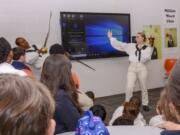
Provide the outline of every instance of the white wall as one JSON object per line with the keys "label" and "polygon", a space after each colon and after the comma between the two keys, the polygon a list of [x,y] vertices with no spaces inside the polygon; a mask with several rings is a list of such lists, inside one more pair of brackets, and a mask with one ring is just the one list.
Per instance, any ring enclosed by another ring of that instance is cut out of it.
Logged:
{"label": "white wall", "polygon": [[[49,47],[52,43],[61,42],[60,28],[59,23],[59,11],[68,11],[97,12],[120,13],[131,13],[131,31],[133,36],[135,33],[142,30],[143,25],[162,25],[162,16],[164,8],[172,8],[177,10],[177,13],[179,13],[180,1],[178,0],[113,0],[28,0],[0,0],[0,36],[4,36],[9,40],[12,45],[14,45],[14,41],[17,36],[22,36],[27,38],[31,44],[36,44],[40,47],[44,42],[47,31],[48,25],[49,13],[51,9],[53,14],[52,20],[50,36],[48,42]],[[125,88],[127,68],[128,66],[128,60],[126,56],[122,58],[110,58],[106,59],[82,60],[96,69],[96,72],[90,70],[79,63],[73,62],[73,68],[78,74],[81,81],[81,89],[85,91],[89,90],[93,90],[97,96],[104,96],[116,94],[124,92]],[[179,51],[179,46],[174,53],[167,54],[163,53],[163,58],[160,60],[155,60],[148,64],[149,73],[148,84],[148,88],[152,88],[161,87],[164,85],[164,77],[163,62],[166,57],[177,56]],[[180,21],[178,21],[178,32],[180,25]],[[178,37],[178,45],[180,45],[180,40]],[[178,19],[180,20],[180,14]],[[164,44],[162,41],[162,45]]]}

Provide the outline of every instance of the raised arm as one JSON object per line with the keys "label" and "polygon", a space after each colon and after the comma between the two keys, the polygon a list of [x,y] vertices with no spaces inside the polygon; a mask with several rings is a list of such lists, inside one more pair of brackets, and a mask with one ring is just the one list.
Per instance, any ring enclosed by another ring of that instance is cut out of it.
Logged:
{"label": "raised arm", "polygon": [[108,31],[107,35],[110,41],[112,47],[120,51],[125,51],[126,53],[129,47],[129,44],[128,43],[124,43],[120,41],[119,41],[115,38],[112,36],[112,32],[110,31]]}

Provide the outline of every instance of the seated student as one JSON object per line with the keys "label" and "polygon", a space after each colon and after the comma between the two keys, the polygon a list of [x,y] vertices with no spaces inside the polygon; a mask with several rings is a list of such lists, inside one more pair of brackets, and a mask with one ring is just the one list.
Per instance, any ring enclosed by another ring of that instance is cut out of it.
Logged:
{"label": "seated student", "polygon": [[[110,121],[109,122],[110,127],[111,126],[115,120],[116,119],[121,116],[122,116],[124,108],[124,105],[120,106],[114,111],[114,112]],[[146,125],[146,121],[144,120],[143,115],[139,112],[138,116],[137,117],[136,119],[135,117],[134,124],[135,125],[142,126]],[[141,102],[140,98],[133,96],[130,100],[129,102],[132,102],[137,109],[140,109],[141,103]]]}
{"label": "seated student", "polygon": [[0,77],[0,111],[1,109],[0,118],[0,135],[54,135],[55,123],[56,122],[52,119],[54,112],[54,110],[55,106],[54,101],[49,91],[45,86],[38,82],[28,78],[22,77],[15,75],[1,74]]}
{"label": "seated student", "polygon": [[100,105],[95,105],[90,108],[90,109],[92,112],[94,116],[96,116],[100,117],[102,121],[105,121],[106,117],[106,110],[104,106]]}
{"label": "seated student", "polygon": [[[69,57],[67,53],[62,45],[55,43],[57,44],[54,44],[50,47],[49,52],[50,55],[55,54],[61,54],[67,56],[69,59]],[[79,89],[80,85],[80,79],[79,81],[78,77],[76,73],[72,71],[72,78],[75,84],[77,89]]]}
{"label": "seated student", "polygon": [[[85,111],[89,110],[89,108],[93,106],[94,102],[90,99],[92,98],[87,97],[89,96],[87,95],[83,92],[79,90],[80,85],[80,81],[76,73],[77,72],[71,71],[72,75],[72,78],[75,84],[77,91],[78,97],[78,101],[82,110]],[[50,55],[55,54],[61,54],[67,56],[69,58],[68,54],[65,50],[63,46],[59,44],[54,44],[50,47],[49,52]],[[90,92],[94,94],[92,91]]]}
{"label": "seated student", "polygon": [[42,68],[41,78],[41,82],[47,86],[55,99],[56,103],[55,115],[54,116],[56,123],[56,129],[55,133],[57,134],[65,132],[74,131],[75,131],[76,125],[81,114],[81,109],[77,99],[77,91],[74,82],[72,81],[71,72],[71,63],[69,59],[65,56],[60,54],[54,54],[50,55],[46,58]]}
{"label": "seated student", "polygon": [[17,69],[20,70],[24,71],[30,78],[35,79],[33,75],[32,71],[29,66],[25,64],[26,60],[26,55],[25,57],[26,53],[25,50],[19,47],[15,47],[14,49],[13,47],[13,55],[14,53],[13,58],[12,66]]}
{"label": "seated student", "polygon": [[[129,123],[131,126],[132,124],[128,122],[131,122],[133,122],[134,125],[134,121],[136,119],[138,115],[140,110],[139,109],[138,107],[133,104],[133,102],[125,102],[124,107],[123,113],[122,116],[119,117],[114,121],[112,125],[116,125],[121,122],[118,121],[125,122],[126,122],[128,123],[124,123],[126,125]],[[122,124],[124,124],[122,123],[120,123]]]}
{"label": "seated student", "polygon": [[[175,65],[168,79],[168,80],[167,84],[164,89],[165,93],[165,99],[167,100],[163,100],[162,96],[161,98],[160,96],[160,100],[162,107],[162,114],[166,120],[165,124],[161,124],[161,127],[167,129],[160,134],[163,135],[179,135],[180,133],[180,127],[179,129],[178,130],[178,126],[179,128],[180,126],[177,125],[180,123],[180,69],[180,60],[179,58]],[[175,124],[175,129],[177,129],[177,130],[171,129],[172,125],[173,127]],[[173,130],[174,131],[169,131],[169,130]]]}
{"label": "seated student", "polygon": [[167,91],[168,87],[167,89],[168,86],[165,86],[165,89],[162,91],[165,93],[163,98],[161,95],[160,99],[162,110],[162,114],[163,118],[165,121],[158,125],[156,126],[164,129],[165,129],[162,133],[161,131],[161,135],[179,135],[180,133],[180,126],[179,121],[176,115],[177,115],[177,112],[175,112],[175,109],[171,103],[169,103],[170,101],[168,94],[168,89]]}
{"label": "seated student", "polygon": [[13,53],[11,49],[11,45],[9,43],[5,38],[1,37],[0,38],[0,74],[7,73],[12,74],[16,74],[22,76],[26,76],[26,73],[20,70],[16,70],[11,64],[13,56]]}

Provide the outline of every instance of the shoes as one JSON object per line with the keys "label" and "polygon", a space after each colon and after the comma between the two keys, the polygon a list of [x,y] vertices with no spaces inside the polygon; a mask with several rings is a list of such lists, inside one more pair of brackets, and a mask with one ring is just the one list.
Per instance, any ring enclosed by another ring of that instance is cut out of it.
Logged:
{"label": "shoes", "polygon": [[145,105],[143,105],[143,110],[146,112],[150,111],[150,110],[149,106]]}

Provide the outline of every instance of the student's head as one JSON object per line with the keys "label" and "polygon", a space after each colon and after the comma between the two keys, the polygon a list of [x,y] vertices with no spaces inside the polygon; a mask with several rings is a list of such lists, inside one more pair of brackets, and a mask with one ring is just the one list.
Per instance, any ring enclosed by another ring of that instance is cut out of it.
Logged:
{"label": "student's head", "polygon": [[137,117],[140,111],[138,106],[131,102],[125,102],[124,104],[124,108],[122,116],[118,117],[114,122],[113,125],[133,125],[134,123],[134,121]]}
{"label": "student's head", "polygon": [[18,46],[26,50],[26,49],[30,48],[30,46],[28,42],[27,42],[25,38],[21,37],[17,37],[19,38],[16,38],[15,42],[17,46]]}
{"label": "student's head", "polygon": [[146,42],[146,35],[142,32],[138,32],[136,35],[136,40],[137,44],[144,44],[142,43]]}
{"label": "student's head", "polygon": [[127,116],[121,116],[119,117],[114,121],[112,125],[114,126],[117,125],[134,125],[134,120],[130,118]]}
{"label": "student's head", "polygon": [[41,81],[49,88],[54,96],[56,95],[58,89],[61,88],[66,90],[70,90],[72,89],[71,86],[72,77],[71,76],[71,68],[72,66],[70,61],[66,56],[59,54],[52,54],[45,59],[42,69],[41,77]]}
{"label": "student's head", "polygon": [[70,55],[66,50],[65,50],[63,46],[57,43],[55,44],[53,44],[50,48],[49,53],[50,55],[55,54],[61,54],[67,56],[69,59]]}
{"label": "student's head", "polygon": [[180,69],[179,71],[180,67],[180,60],[179,58],[175,65],[169,77],[168,84],[167,94],[168,94],[170,101],[171,102],[170,106],[171,108],[173,109],[170,109],[175,111],[175,115],[178,121],[180,121]]}
{"label": "student's head", "polygon": [[95,96],[93,92],[92,91],[88,91],[84,93],[88,96],[88,97],[92,99],[93,102],[95,100]]}
{"label": "student's head", "polygon": [[129,102],[130,102],[139,108],[141,105],[141,99],[140,98],[136,96],[133,96],[131,97]]}
{"label": "student's head", "polygon": [[135,119],[138,115],[140,111],[139,107],[136,106],[138,105],[136,105],[131,102],[126,102],[124,105],[124,107],[123,114],[129,117],[132,117],[132,119]]}
{"label": "student's head", "polygon": [[7,40],[3,37],[0,37],[0,63],[7,62],[7,63],[11,63],[11,62],[13,55],[11,48],[11,46]]}
{"label": "student's head", "polygon": [[49,52],[50,55],[55,54],[60,54],[64,55],[65,54],[65,50],[63,46],[57,43],[55,44],[54,44],[50,47]]}
{"label": "student's head", "polygon": [[172,104],[172,111],[174,108],[174,110],[176,114],[176,118],[177,116],[178,121],[180,121],[180,60],[179,58],[175,65],[169,77],[168,84],[169,88],[168,91],[168,95]]}
{"label": "student's head", "polygon": [[180,58],[176,63],[169,77],[167,85],[165,88],[166,92],[166,98],[167,104],[166,108],[169,108],[170,109],[170,113],[173,118],[174,116],[179,123],[180,119],[180,69],[179,71],[180,67]]}
{"label": "student's head", "polygon": [[55,126],[55,123],[53,119],[54,110],[55,108],[54,101],[50,93],[45,86],[40,83],[36,81],[34,81],[28,78],[24,78],[19,76],[13,75],[3,74],[5,75],[0,75],[0,123],[1,121],[0,128],[0,134],[3,135],[53,135]]}
{"label": "student's head", "polygon": [[161,109],[161,111],[163,118],[164,119],[168,121],[178,122],[177,121],[177,120],[174,114],[175,114],[174,110],[174,108],[172,112],[172,108],[170,106],[171,101],[170,100],[167,94],[167,92],[168,86],[165,86],[164,90],[161,92],[160,97],[159,106]]}
{"label": "student's head", "polygon": [[14,49],[13,47],[13,52],[14,56],[13,54],[13,60],[17,60],[23,62],[24,64],[25,60],[25,50],[23,48],[19,47],[15,47]]}
{"label": "student's head", "polygon": [[105,121],[106,117],[106,111],[104,106],[100,105],[95,105],[91,107],[90,110],[92,111],[93,115],[100,117],[102,120],[103,121]]}
{"label": "student's head", "polygon": [[45,60],[42,68],[41,79],[40,79],[42,83],[46,85],[49,89],[54,97],[56,97],[59,90],[63,90],[67,91],[72,98],[76,105],[78,106],[77,95],[77,93],[75,85],[72,79],[71,67],[72,67],[70,60],[64,55],[58,54],[51,54],[53,55],[49,55]]}

